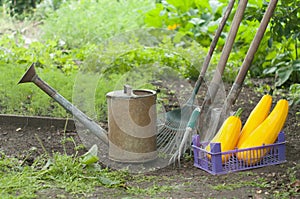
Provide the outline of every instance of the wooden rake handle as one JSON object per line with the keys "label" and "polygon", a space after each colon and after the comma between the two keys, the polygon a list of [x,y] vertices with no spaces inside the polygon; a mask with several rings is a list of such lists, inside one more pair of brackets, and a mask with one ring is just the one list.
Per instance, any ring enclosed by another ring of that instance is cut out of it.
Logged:
{"label": "wooden rake handle", "polygon": [[211,104],[214,100],[218,91],[220,82],[221,82],[223,73],[229,57],[231,51],[241,22],[248,2],[248,0],[240,0],[238,6],[238,7],[233,19],[230,30],[223,49],[221,55],[220,59],[213,77],[209,85],[207,94],[202,106],[203,108],[204,104],[206,106]]}

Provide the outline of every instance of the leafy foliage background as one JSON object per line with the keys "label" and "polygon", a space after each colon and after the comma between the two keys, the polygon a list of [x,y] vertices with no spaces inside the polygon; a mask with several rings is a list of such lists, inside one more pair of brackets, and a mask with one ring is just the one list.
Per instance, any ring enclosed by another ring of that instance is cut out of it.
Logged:
{"label": "leafy foliage background", "polygon": [[[0,92],[4,93],[0,98],[2,113],[34,114],[56,116],[66,116],[65,110],[61,109],[49,98],[37,90],[25,87],[22,92],[15,84],[26,69],[32,62],[36,62],[40,73],[67,98],[71,100],[73,84],[78,71],[87,70],[105,74],[112,85],[108,88],[113,89],[120,76],[133,68],[146,63],[162,65],[166,65],[172,68],[184,77],[195,80],[198,76],[201,65],[228,2],[224,0],[185,0],[181,1],[173,0],[148,0],[144,1],[134,0],[78,0],[57,0],[25,1],[1,0],[0,32],[2,33],[0,40],[0,59],[2,74]],[[262,78],[269,77],[274,80],[270,87],[288,89],[288,97],[291,103],[299,103],[300,93],[299,87],[300,77],[299,44],[299,36],[300,0],[280,0],[248,74],[248,78]],[[267,6],[269,1],[249,0],[248,5],[223,77],[224,81],[233,82],[236,76]],[[139,29],[162,29],[169,33],[171,39],[162,41],[158,50],[147,49],[137,40],[127,41],[121,45],[110,44],[105,41],[127,32],[134,32]],[[217,64],[232,21],[233,14],[228,21],[220,39],[211,64],[213,66]],[[100,97],[98,101],[100,108],[106,101]],[[105,96],[105,90],[100,89],[99,96]],[[48,104],[48,108],[42,108],[44,104]],[[236,4],[232,13],[236,12]],[[214,70],[210,68],[209,75]],[[35,106],[30,102],[35,101]],[[108,82],[102,82],[105,86]]]}

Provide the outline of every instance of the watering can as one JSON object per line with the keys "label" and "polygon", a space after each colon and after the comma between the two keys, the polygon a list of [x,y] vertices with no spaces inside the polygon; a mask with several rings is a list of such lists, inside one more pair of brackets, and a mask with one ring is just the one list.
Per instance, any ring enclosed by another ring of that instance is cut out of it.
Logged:
{"label": "watering can", "polygon": [[28,82],[32,82],[57,102],[65,109],[69,112],[87,129],[104,143],[109,146],[108,149],[109,158],[114,161],[120,162],[137,163],[145,162],[153,160],[157,158],[156,141],[156,92],[151,90],[132,90],[131,86],[125,85],[123,90],[114,91],[107,93],[108,111],[108,122],[109,130],[108,132],[82,112],[39,77],[35,70],[35,64],[33,63],[20,80],[18,84]]}

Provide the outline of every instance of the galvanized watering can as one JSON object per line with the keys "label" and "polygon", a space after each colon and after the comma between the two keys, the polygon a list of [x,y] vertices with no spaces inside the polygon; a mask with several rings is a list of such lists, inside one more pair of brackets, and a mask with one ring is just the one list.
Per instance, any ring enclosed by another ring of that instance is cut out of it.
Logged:
{"label": "galvanized watering can", "polygon": [[34,64],[33,63],[23,76],[19,82],[20,83],[32,82],[57,102],[70,113],[91,133],[102,140],[102,142],[109,146],[108,149],[109,158],[114,161],[129,163],[142,163],[157,159],[156,136],[156,92],[151,90],[132,90],[131,86],[125,85],[123,90],[113,91],[107,94],[108,114],[108,122],[109,130],[108,132],[72,104],[51,87],[38,76],[35,70]]}

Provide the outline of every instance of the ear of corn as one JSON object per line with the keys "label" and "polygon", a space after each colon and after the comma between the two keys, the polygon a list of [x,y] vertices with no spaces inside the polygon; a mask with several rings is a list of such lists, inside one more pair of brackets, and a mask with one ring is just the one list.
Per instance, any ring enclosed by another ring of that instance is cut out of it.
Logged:
{"label": "ear of corn", "polygon": [[237,146],[237,148],[240,148],[241,145],[254,130],[265,120],[268,115],[269,114],[272,103],[272,96],[268,94],[267,94],[263,96],[259,102],[252,111],[249,116],[247,120],[242,129]]}
{"label": "ear of corn", "polygon": [[[221,151],[223,152],[227,151],[232,150],[234,149],[237,143],[241,129],[242,125],[241,121],[240,116],[242,109],[239,109],[236,113],[235,115],[231,116],[228,117],[224,122],[218,132],[215,136],[211,141],[210,143],[220,143],[221,145]],[[229,158],[229,155],[222,155],[222,162],[226,162],[224,161]],[[210,151],[210,144],[208,144],[205,149],[206,151]],[[208,158],[210,158],[210,155],[208,155]]]}
{"label": "ear of corn", "polygon": [[[278,136],[279,133],[283,127],[287,117],[288,113],[288,101],[284,99],[279,100],[274,108],[268,117],[247,137],[244,141],[240,143],[239,149],[255,147],[264,145],[273,144]],[[249,164],[254,164],[259,161],[261,157],[265,155],[269,151],[265,150],[256,151],[258,150],[248,150],[244,152],[239,152],[237,155],[238,159],[241,159]]]}

